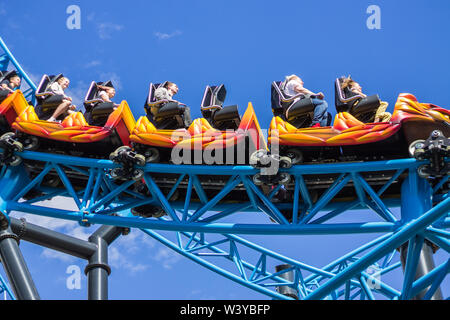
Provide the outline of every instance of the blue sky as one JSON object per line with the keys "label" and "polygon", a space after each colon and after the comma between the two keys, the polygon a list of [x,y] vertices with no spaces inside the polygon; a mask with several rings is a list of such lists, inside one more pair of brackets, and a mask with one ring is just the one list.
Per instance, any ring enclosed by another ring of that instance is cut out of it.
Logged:
{"label": "blue sky", "polygon": [[[205,86],[224,83],[228,90],[227,104],[238,104],[242,115],[249,101],[253,102],[261,127],[267,128],[272,117],[270,106],[270,83],[275,80],[282,80],[285,75],[295,73],[301,76],[310,90],[324,92],[331,113],[335,113],[333,83],[336,77],[351,74],[368,94],[378,94],[390,104],[387,111],[392,111],[397,95],[403,92],[413,93],[421,102],[430,102],[448,108],[450,104],[450,43],[448,39],[450,28],[450,4],[447,0],[417,1],[396,0],[286,1],[210,1],[202,0],[180,1],[156,1],[136,0],[124,1],[26,0],[10,1],[0,0],[0,34],[29,75],[37,82],[43,74],[65,73],[71,80],[70,93],[76,102],[81,102],[91,81],[113,80],[117,89],[116,101],[128,100],[136,119],[144,113],[143,106],[150,82],[175,81],[180,89],[177,98],[191,107],[193,118],[200,117],[199,107]],[[113,270],[110,280],[110,299],[261,299],[265,297],[222,278],[173,253],[135,229],[130,235],[120,240],[111,247],[110,257]],[[84,269],[85,261],[57,254],[26,243],[21,244],[42,298],[49,299],[86,299],[86,282],[83,277],[81,290],[68,290],[65,285],[67,265],[75,264]],[[365,238],[341,238],[339,249],[329,250],[336,237],[314,238],[316,247],[311,250],[309,237],[251,237],[255,242],[274,246],[287,255],[318,266],[324,265],[340,252],[356,247],[355,242]],[[78,224],[39,218],[36,222],[84,238],[95,229],[81,229]],[[70,30],[66,27],[67,9],[71,4],[81,7],[81,30]],[[370,30],[365,23],[370,15],[365,12],[371,4],[381,8],[381,30]]]}

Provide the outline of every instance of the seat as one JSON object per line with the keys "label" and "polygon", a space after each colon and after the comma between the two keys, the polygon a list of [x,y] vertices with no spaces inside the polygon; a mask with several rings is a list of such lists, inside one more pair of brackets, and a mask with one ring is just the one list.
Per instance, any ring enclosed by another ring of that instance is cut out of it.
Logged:
{"label": "seat", "polygon": [[169,101],[164,99],[162,100],[157,100],[155,97],[155,91],[159,88],[164,86],[166,82],[162,83],[155,83],[157,84],[150,83],[148,95],[144,107],[146,111],[147,117],[158,129],[177,129],[185,127],[184,122],[183,115],[184,111],[183,108],[184,104]]}
{"label": "seat", "polygon": [[295,96],[289,97],[283,93],[284,82],[280,81],[273,81],[271,87],[271,105],[274,116],[278,116],[291,124],[297,128],[303,128],[308,127],[311,125],[314,114],[315,107],[311,98],[301,94]]}
{"label": "seat", "polygon": [[353,93],[346,88],[342,90],[342,82],[344,78],[338,78],[335,82],[335,104],[337,112],[347,112],[354,116],[355,118],[364,123],[370,123],[374,121],[377,110],[380,106],[381,102],[378,95],[373,95],[365,97]]}
{"label": "seat", "polygon": [[[6,99],[9,94],[9,91],[4,89],[0,88],[0,103],[1,103]],[[0,83],[4,81],[6,78],[5,76],[6,72],[7,71],[0,71]]]}
{"label": "seat", "polygon": [[114,110],[114,103],[110,102],[106,102],[102,100],[98,94],[100,93],[99,86],[111,87],[115,88],[111,80],[104,82],[98,82],[92,81],[90,86],[86,94],[84,102],[85,111],[84,116],[89,125],[94,126],[104,126],[109,116]]}
{"label": "seat", "polygon": [[57,95],[50,91],[50,86],[61,78],[64,74],[53,75],[49,75],[51,76],[45,74],[41,79],[35,94],[37,103],[35,110],[36,110],[36,113],[40,119],[46,119],[50,118],[56,109],[62,102],[64,97],[61,95]]}
{"label": "seat", "polygon": [[241,119],[239,113],[237,105],[228,106],[222,107],[226,97],[226,87],[222,84],[218,86],[207,86],[204,93],[201,105],[201,111],[204,118],[215,128],[219,130],[235,130],[239,127]]}

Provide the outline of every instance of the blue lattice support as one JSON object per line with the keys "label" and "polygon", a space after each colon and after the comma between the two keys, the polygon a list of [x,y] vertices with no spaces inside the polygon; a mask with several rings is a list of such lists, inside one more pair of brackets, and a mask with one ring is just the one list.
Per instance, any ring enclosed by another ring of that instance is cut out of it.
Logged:
{"label": "blue lattice support", "polygon": [[[182,234],[189,239],[187,246],[177,245],[153,231],[149,230],[143,231],[182,255],[193,257],[192,260],[202,265],[209,263],[203,259],[206,257],[214,257],[216,262],[218,257],[222,257],[232,261],[235,266],[235,271],[234,276],[231,276],[231,272],[217,266],[207,268],[220,274],[225,271],[232,280],[245,285],[254,290],[273,297],[266,289],[270,287],[275,287],[287,285],[292,286],[297,288],[303,298],[314,290],[314,286],[319,287],[319,281],[316,281],[317,278],[326,279],[333,278],[338,273],[342,271],[341,268],[334,270],[327,270],[327,268],[317,268],[284,256],[264,248],[239,237],[231,235],[224,235],[224,239],[208,243],[205,239],[206,235],[196,234]],[[400,293],[385,283],[371,280],[371,276],[362,271],[361,275],[366,282],[364,290],[367,290],[369,281],[376,285],[376,289],[368,288],[381,295],[391,299],[395,299],[399,297]],[[280,276],[282,272],[270,272],[267,268],[267,259],[277,260],[276,264],[280,263],[292,265],[290,269],[297,275],[294,283],[288,282]],[[244,247],[245,251],[252,250],[259,256],[257,263],[253,265],[241,259],[241,256],[236,254],[239,250],[237,244]],[[350,264],[358,259],[352,255],[367,249],[371,247],[364,246],[353,252],[346,257]],[[350,291],[363,288],[359,280],[350,280]],[[334,298],[339,298],[344,296],[345,292],[337,290],[330,295]],[[400,266],[395,263],[394,267],[388,266],[379,272],[384,274]],[[217,245],[224,244],[229,243],[230,252],[217,248]],[[311,272],[314,276],[305,279],[301,276],[302,272]],[[250,272],[251,276],[244,276],[244,268]],[[340,261],[344,268],[348,265],[344,261]],[[373,296],[373,293],[364,293],[365,296]],[[211,253],[204,252],[205,248],[211,250]],[[196,243],[202,243],[198,247]]]}
{"label": "blue lattice support", "polygon": [[450,199],[447,199],[425,213],[419,218],[400,228],[399,231],[383,242],[370,252],[363,257],[358,261],[351,265],[344,271],[329,281],[306,298],[308,299],[322,299],[332,290],[348,281],[355,273],[358,273],[391,251],[395,249],[431,224],[442,216],[448,213],[450,209]]}
{"label": "blue lattice support", "polygon": [[[405,273],[401,299],[409,300],[415,296],[411,295],[411,288],[413,281],[421,277],[430,272],[434,268],[432,244],[426,241],[422,234],[417,234],[401,247],[401,255]],[[408,223],[420,217],[422,213],[432,208],[432,200],[433,190],[428,181],[419,177],[416,171],[410,170],[408,177],[403,183],[402,188],[402,201],[401,214],[403,223]],[[442,299],[442,295],[439,288],[433,298]],[[414,297],[421,300],[425,296],[425,292]],[[439,184],[435,187],[439,188],[443,185]]]}
{"label": "blue lattice support", "polygon": [[1,37],[0,38],[0,48],[3,50],[4,54],[0,56],[0,70],[6,71],[10,63],[12,64],[17,72],[25,81],[28,85],[30,89],[24,90],[24,94],[27,99],[31,99],[32,103],[35,104],[35,93],[37,88],[36,85],[27,74],[18,62]]}
{"label": "blue lattice support", "polygon": [[5,294],[5,296],[11,300],[16,300],[14,295],[9,287],[1,275],[0,276],[0,294]]}
{"label": "blue lattice support", "polygon": [[[61,218],[91,224],[101,224],[152,230],[173,231],[177,235],[174,243],[157,235],[158,239],[181,254],[195,256],[194,260],[219,274],[273,298],[280,298],[272,289],[278,285],[289,285],[297,288],[302,298],[314,298],[318,291],[322,298],[376,298],[375,293],[391,299],[413,295],[414,290],[398,292],[385,282],[379,281],[365,271],[367,267],[381,259],[379,274],[384,274],[399,268],[400,264],[393,260],[393,251],[410,238],[396,244],[395,248],[381,253],[376,251],[379,244],[390,240],[417,219],[406,219],[404,214],[400,221],[390,211],[391,206],[403,206],[399,200],[380,198],[383,194],[397,179],[415,171],[421,163],[413,159],[408,159],[374,162],[368,164],[360,163],[296,166],[285,171],[295,177],[290,190],[294,192],[292,203],[280,203],[272,201],[282,186],[275,187],[267,194],[254,184],[252,177],[257,171],[253,168],[245,166],[175,166],[164,164],[150,164],[142,168],[145,172],[143,184],[149,189],[150,197],[132,190],[133,180],[117,183],[110,177],[109,171],[118,166],[108,160],[91,159],[35,152],[24,152],[19,155],[25,160],[40,163],[41,171],[35,172],[34,178],[30,179],[23,167],[1,169],[4,179],[0,183],[6,183],[16,191],[12,192],[3,191],[1,204],[4,208],[40,215]],[[306,264],[261,250],[258,246],[247,243],[235,235],[341,235],[383,233],[381,240],[350,254],[323,268],[306,267],[313,275],[304,277],[302,273]],[[448,233],[444,229],[448,225],[447,216],[441,215],[432,221],[433,226],[414,231],[411,235],[426,237],[448,251]],[[313,200],[304,177],[323,174],[334,174],[336,178],[317,201]],[[350,209],[357,210],[366,208],[372,210],[378,220],[353,223],[325,223]],[[294,265],[295,283],[287,283],[278,275],[267,270],[267,259],[269,257]],[[131,215],[128,209],[149,203],[163,207],[168,215],[159,219],[145,219]],[[36,199],[42,200],[58,194],[72,198],[78,209],[74,211],[41,206],[36,204]],[[266,214],[272,221],[252,223],[222,223],[221,219],[256,211]],[[376,192],[363,175],[367,171],[374,172],[393,171],[393,176],[385,181]],[[358,195],[355,200],[342,203],[333,203],[334,196],[353,181]],[[212,194],[200,177],[205,176],[225,176],[223,189]],[[226,273],[218,266],[205,260],[199,261],[200,257],[205,258],[222,256],[233,261],[234,269]],[[222,203],[223,199],[238,186],[250,197],[238,203]],[[208,243],[205,239],[209,234],[222,235],[227,238],[222,243],[230,243],[230,252],[215,249],[216,242]],[[257,252],[260,258],[256,266],[247,262],[236,244],[245,246]],[[56,188],[45,187],[39,184],[52,169],[52,173],[64,183]],[[167,173],[173,177],[173,184],[163,190],[152,174]],[[75,189],[66,169],[75,172],[86,180],[86,186],[79,191],[80,185]],[[45,194],[19,203],[19,198],[32,189],[37,189]],[[184,188],[186,195],[183,201],[172,201],[171,197],[180,188]],[[433,288],[443,278],[441,273],[426,283]],[[356,266],[362,267],[352,273],[341,283],[340,277]],[[292,210],[294,220],[288,221],[281,211]],[[195,248],[203,248],[213,251],[208,253],[198,253]],[[374,281],[378,288],[367,287],[367,281]],[[194,189],[198,197],[195,202],[192,197]],[[415,281],[408,280],[408,287],[414,286]],[[435,189],[441,190],[445,183],[439,184]],[[187,245],[183,245],[183,237],[188,237]],[[25,179],[15,180],[15,175],[20,175]],[[335,281],[340,281],[338,285],[329,288]],[[375,249],[377,256],[370,256]],[[355,255],[364,252],[362,258]],[[368,254],[373,261],[368,263]]]}

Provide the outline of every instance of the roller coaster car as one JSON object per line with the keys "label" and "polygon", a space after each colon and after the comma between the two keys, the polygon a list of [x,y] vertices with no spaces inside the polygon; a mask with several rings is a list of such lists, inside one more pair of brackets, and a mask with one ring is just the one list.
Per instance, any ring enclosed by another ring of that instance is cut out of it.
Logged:
{"label": "roller coaster car", "polygon": [[[238,164],[248,163],[251,150],[268,149],[251,103],[250,102],[247,109],[241,120],[235,106],[222,108],[223,99],[226,91],[223,85],[215,87],[207,86],[202,103],[202,111],[214,125],[204,118],[195,119],[188,129],[167,130],[158,128],[145,116],[138,119],[136,126],[130,137],[135,150],[146,157],[147,162],[166,162],[189,164]],[[180,158],[176,160],[172,159],[174,148]],[[204,157],[207,151],[213,159],[213,163]],[[151,85],[149,97],[152,97],[152,91],[155,87]],[[201,159],[192,158],[200,153]],[[222,152],[232,148],[233,152]],[[214,126],[218,126],[221,130]]]}
{"label": "roller coaster car", "polygon": [[299,129],[280,117],[274,117],[270,125],[269,142],[271,149],[278,145],[280,154],[292,157],[293,163],[308,162],[345,161],[353,161],[401,158],[405,158],[411,155],[410,145],[416,141],[427,139],[434,130],[440,130],[445,137],[450,137],[450,111],[429,103],[419,103],[412,94],[400,94],[396,103],[391,121],[384,123],[363,123],[348,112],[339,112],[335,117],[332,127],[307,128]]}
{"label": "roller coaster car", "polygon": [[236,130],[239,126],[241,119],[239,114],[237,105],[222,107],[226,97],[226,87],[222,84],[218,86],[207,86],[205,90],[201,105],[201,111],[204,118],[215,128],[219,130]]}
{"label": "roller coaster car", "polygon": [[[183,164],[249,164],[250,156],[257,150],[267,150],[267,146],[262,133],[251,102],[241,120],[235,106],[229,107],[222,107],[226,92],[224,86],[207,86],[202,102],[202,113],[206,118],[195,119],[188,129],[167,130],[159,129],[145,116],[138,119],[136,126],[130,137],[131,143],[138,154],[144,155],[147,163],[153,162]],[[213,197],[226,183],[226,177],[216,176],[199,176],[200,181],[208,197]],[[164,193],[169,192],[178,178],[176,174],[160,173],[152,173],[151,176],[160,187]],[[131,209],[132,214],[144,217],[159,217],[165,214],[161,207],[150,205],[144,205]],[[232,192],[227,196],[229,201],[242,201],[242,190]],[[139,192],[149,196],[149,190],[142,184]],[[124,171],[131,172],[131,166],[125,166]],[[112,156],[118,156],[122,149],[118,149]],[[183,181],[180,185],[185,187],[187,182]],[[183,196],[181,189],[179,197]]]}
{"label": "roller coaster car", "polygon": [[342,84],[343,78],[338,78],[335,82],[335,103],[336,109],[338,113],[347,112],[363,123],[369,123],[374,122],[377,110],[380,106],[381,102],[379,96],[375,95],[365,97],[361,95],[355,94],[351,94],[348,88],[342,89]]}
{"label": "roller coaster car", "polygon": [[[144,107],[146,111],[147,117],[158,129],[173,129],[184,128],[184,122],[183,115],[184,111],[183,108],[186,105],[179,103],[168,103],[171,101],[164,99],[158,101],[155,97],[155,92],[159,87],[164,87],[167,82],[159,84],[159,83],[156,84],[150,83],[148,96]],[[154,115],[152,112],[152,108],[155,113]]]}
{"label": "roller coaster car", "polygon": [[[7,114],[7,118],[11,127],[15,132],[14,139],[22,143],[25,150],[37,150],[47,152],[55,152],[80,156],[107,158],[111,152],[119,146],[129,145],[129,134],[134,127],[135,121],[126,101],[123,101],[117,109],[109,115],[105,125],[102,127],[89,125],[81,112],[75,112],[66,117],[61,123],[42,120],[38,117],[33,106],[28,104],[23,94],[20,90],[16,90],[8,99],[9,103],[4,106],[3,114]],[[44,109],[48,107],[51,109],[51,104],[42,103],[43,96],[42,91],[37,93],[39,96],[40,102]],[[9,138],[12,133],[7,133]]]}

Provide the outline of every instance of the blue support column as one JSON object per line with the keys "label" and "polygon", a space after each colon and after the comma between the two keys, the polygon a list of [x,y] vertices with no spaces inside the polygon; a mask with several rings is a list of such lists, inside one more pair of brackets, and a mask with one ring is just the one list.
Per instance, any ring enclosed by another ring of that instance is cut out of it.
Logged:
{"label": "blue support column", "polygon": [[424,213],[432,208],[432,189],[430,185],[427,180],[420,178],[415,170],[410,170],[410,173],[403,183],[401,191],[401,222],[405,224],[420,217]]}
{"label": "blue support column", "polygon": [[[420,300],[424,298],[428,288],[422,291],[414,297],[409,296],[410,291],[413,281],[417,280],[431,272],[435,267],[433,257],[433,249],[432,245],[429,241],[425,241],[416,236],[412,238],[400,248],[401,260],[405,276],[402,295],[402,299],[409,299]],[[423,214],[432,208],[432,195],[433,191],[427,180],[420,178],[415,170],[410,170],[408,177],[402,184],[401,195],[401,223],[406,224],[418,218]],[[433,300],[442,300],[443,298],[439,287],[431,298]]]}

